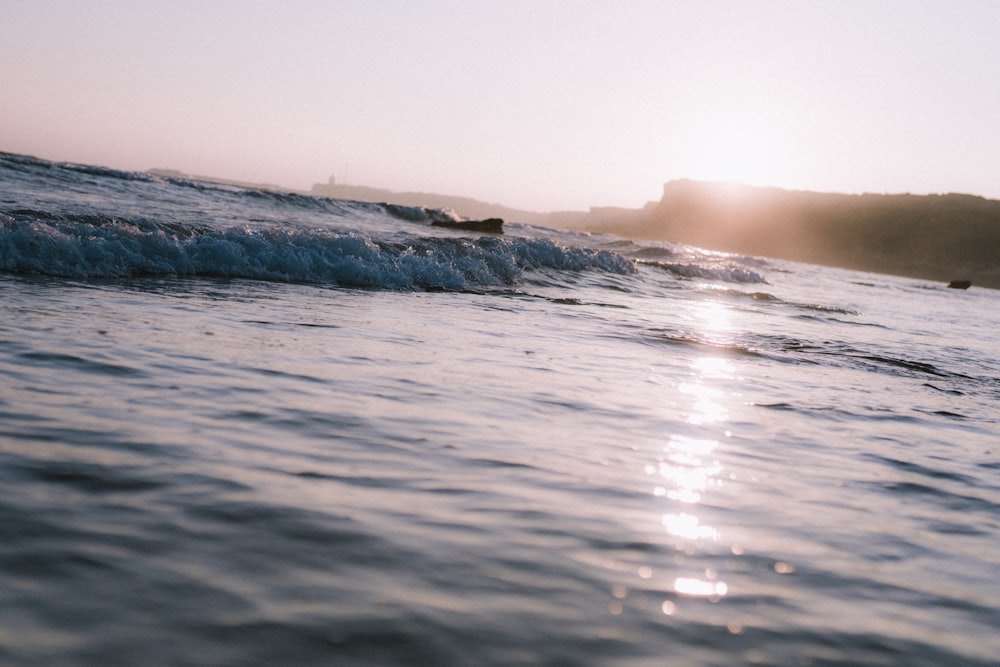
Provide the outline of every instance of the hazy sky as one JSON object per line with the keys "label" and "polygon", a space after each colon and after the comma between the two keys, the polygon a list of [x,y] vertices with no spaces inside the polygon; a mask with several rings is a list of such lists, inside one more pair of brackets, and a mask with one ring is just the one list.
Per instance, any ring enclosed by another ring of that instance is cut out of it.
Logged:
{"label": "hazy sky", "polygon": [[663,181],[678,178],[729,180],[791,188],[851,192],[966,192],[1000,199],[1000,0],[735,1],[522,0],[478,1],[360,0],[198,1],[0,0],[0,150],[141,171],[155,166],[303,189],[336,173],[338,182],[463,195],[514,206],[543,210],[609,205],[639,206],[660,196]]}

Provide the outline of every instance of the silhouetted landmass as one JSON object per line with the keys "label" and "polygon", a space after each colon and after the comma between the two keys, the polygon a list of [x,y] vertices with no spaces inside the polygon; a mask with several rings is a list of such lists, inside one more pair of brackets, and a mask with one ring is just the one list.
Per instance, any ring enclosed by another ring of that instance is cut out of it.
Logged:
{"label": "silhouetted landmass", "polygon": [[792,260],[941,281],[970,281],[975,285],[1000,288],[1000,201],[970,195],[846,194],[807,192],[683,180],[666,183],[662,199],[641,209],[592,209],[588,214],[552,213],[550,224],[587,230],[610,232],[639,239],[664,240],[718,250]]}
{"label": "silhouetted landmass", "polygon": [[147,170],[147,173],[165,177],[209,182],[243,188],[285,192],[294,192],[296,191],[275,184],[267,183],[259,183],[240,181],[209,176],[188,174],[174,169],[155,168]]}
{"label": "silhouetted landmass", "polygon": [[502,233],[503,219],[532,224],[546,224],[550,214],[517,209],[464,197],[420,192],[400,192],[365,186],[335,184],[332,180],[325,184],[315,183],[309,191],[293,189],[274,184],[248,182],[203,175],[193,175],[179,170],[163,168],[152,168],[146,172],[163,177],[201,181],[243,188],[295,193],[327,198],[405,206],[414,206],[432,209],[449,209],[459,216],[470,219],[466,228],[471,229],[477,226],[489,233]]}
{"label": "silhouetted landmass", "polygon": [[432,193],[414,192],[399,192],[364,186],[337,184],[333,182],[313,184],[310,195],[340,199],[379,203],[387,203],[428,208],[450,209],[460,216],[477,219],[501,218],[518,222],[534,224],[546,224],[548,214],[511,208],[470,198]]}
{"label": "silhouetted landmass", "polygon": [[[672,241],[722,251],[784,259],[960,284],[967,284],[1000,289],[1000,201],[964,194],[925,195],[824,193],[683,180],[665,183],[662,198],[641,208],[596,207],[589,210],[543,213],[511,208],[466,197],[420,192],[400,192],[365,186],[337,184],[331,182],[314,184],[307,194],[338,199],[448,209],[471,220],[501,219],[560,228],[612,233],[637,239]],[[166,176],[197,179],[236,186],[288,191],[280,186],[189,175],[174,170],[154,169],[149,172]]]}

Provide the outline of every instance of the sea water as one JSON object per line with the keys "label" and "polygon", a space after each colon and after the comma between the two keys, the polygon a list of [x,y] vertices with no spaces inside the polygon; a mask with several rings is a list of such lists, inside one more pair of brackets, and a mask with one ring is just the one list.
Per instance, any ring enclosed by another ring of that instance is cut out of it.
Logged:
{"label": "sea water", "polygon": [[502,237],[430,226],[449,212],[313,198],[0,154],[0,663],[12,665],[473,665],[993,665],[1000,654],[1000,422],[1000,299],[994,290],[959,291],[920,281],[508,223]]}

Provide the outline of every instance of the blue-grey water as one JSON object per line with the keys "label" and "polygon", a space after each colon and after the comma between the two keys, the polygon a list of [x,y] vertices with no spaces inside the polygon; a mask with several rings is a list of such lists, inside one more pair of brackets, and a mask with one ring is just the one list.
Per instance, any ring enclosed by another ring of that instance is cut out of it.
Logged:
{"label": "blue-grey water", "polygon": [[309,198],[0,154],[0,664],[9,665],[604,665],[994,665],[1000,653],[1000,293],[974,287],[965,292],[922,281],[509,224],[503,237],[431,227],[446,212]]}

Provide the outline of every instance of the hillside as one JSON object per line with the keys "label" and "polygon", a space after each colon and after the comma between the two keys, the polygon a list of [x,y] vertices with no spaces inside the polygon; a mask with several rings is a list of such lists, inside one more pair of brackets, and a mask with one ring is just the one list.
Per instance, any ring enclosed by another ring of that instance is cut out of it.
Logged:
{"label": "hillside", "polygon": [[713,249],[908,276],[937,281],[968,280],[979,286],[1000,288],[1000,201],[962,194],[930,195],[838,194],[795,191],[683,180],[666,183],[661,201],[648,204],[644,209],[595,209],[579,216],[562,215],[557,221],[564,225],[594,231],[605,231],[641,239],[674,241]]}
{"label": "hillside", "polygon": [[[508,221],[615,234],[640,239],[677,242],[722,251],[807,262],[939,281],[968,280],[978,286],[1000,289],[1000,201],[970,195],[850,194],[824,193],[683,180],[665,183],[662,197],[640,209],[610,207],[547,213],[522,210],[465,197],[419,192],[400,192],[364,186],[337,184],[331,182],[314,184],[308,194],[333,198],[449,209],[470,219],[502,218]],[[270,184],[249,184],[204,177],[194,177],[236,185],[280,189]],[[187,176],[170,170],[149,170],[164,175]]]}

